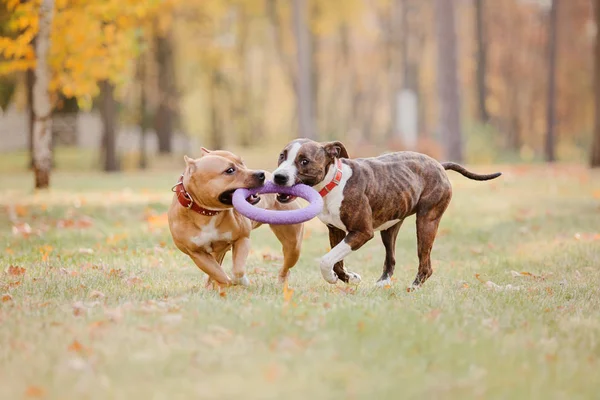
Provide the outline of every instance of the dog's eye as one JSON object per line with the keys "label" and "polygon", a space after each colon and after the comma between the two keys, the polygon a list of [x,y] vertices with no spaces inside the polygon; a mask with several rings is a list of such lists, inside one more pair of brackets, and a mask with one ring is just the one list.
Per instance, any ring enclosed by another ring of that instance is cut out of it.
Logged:
{"label": "dog's eye", "polygon": [[303,166],[305,166],[309,164],[309,160],[304,158],[304,160],[303,158],[300,162],[300,164]]}
{"label": "dog's eye", "polygon": [[284,157],[284,153],[281,153],[279,156],[279,161],[283,161]]}
{"label": "dog's eye", "polygon": [[225,171],[225,174],[231,175],[232,174],[236,171],[235,170],[233,167],[230,168]]}

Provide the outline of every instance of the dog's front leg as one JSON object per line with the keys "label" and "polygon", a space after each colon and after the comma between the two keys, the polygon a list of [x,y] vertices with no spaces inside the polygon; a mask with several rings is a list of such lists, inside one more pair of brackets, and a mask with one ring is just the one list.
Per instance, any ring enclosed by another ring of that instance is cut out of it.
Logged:
{"label": "dog's front leg", "polygon": [[232,255],[233,263],[233,283],[245,286],[247,286],[251,283],[245,274],[245,264],[249,253],[250,247],[250,240],[248,237],[244,237],[233,243]]}
{"label": "dog's front leg", "polygon": [[[339,279],[346,283],[360,283],[361,279],[360,275],[345,269],[343,260],[334,263],[333,270]],[[345,239],[346,232],[333,226],[328,225],[329,233],[330,245],[332,249]]]}
{"label": "dog's front leg", "polygon": [[[368,241],[373,238],[373,232],[371,231],[366,232],[356,231],[351,231],[346,236],[343,241],[342,241],[330,250],[326,255],[321,258],[320,265],[321,272],[324,279],[331,284],[335,284],[338,279],[337,275],[334,273],[333,268],[335,264],[341,261],[353,251],[358,249]],[[360,281],[360,276],[357,277]]]}
{"label": "dog's front leg", "polygon": [[188,254],[199,268],[208,275],[207,288],[211,281],[216,281],[219,285],[224,286],[228,286],[232,284],[231,280],[223,270],[219,264],[211,254],[201,251],[197,251],[193,252],[191,250]]}

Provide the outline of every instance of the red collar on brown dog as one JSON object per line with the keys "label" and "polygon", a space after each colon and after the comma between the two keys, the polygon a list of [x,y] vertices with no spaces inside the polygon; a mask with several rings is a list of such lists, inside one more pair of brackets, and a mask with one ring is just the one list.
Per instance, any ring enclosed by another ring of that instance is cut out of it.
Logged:
{"label": "red collar on brown dog", "polygon": [[336,159],[336,172],[331,182],[328,183],[324,188],[319,191],[319,194],[323,197],[324,197],[340,183],[342,176],[342,163],[340,159]]}
{"label": "red collar on brown dog", "polygon": [[187,192],[183,184],[183,173],[179,179],[177,183],[172,187],[172,191],[176,193],[179,203],[184,207],[194,211],[202,215],[207,216],[214,216],[220,213],[220,211],[206,209],[198,205]]}

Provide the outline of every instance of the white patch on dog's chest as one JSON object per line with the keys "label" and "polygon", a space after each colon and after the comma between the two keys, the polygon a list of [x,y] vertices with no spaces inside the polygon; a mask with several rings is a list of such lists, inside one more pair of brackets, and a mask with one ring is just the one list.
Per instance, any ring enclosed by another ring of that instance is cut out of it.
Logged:
{"label": "white patch on dog's chest", "polygon": [[[323,210],[317,217],[325,224],[334,226],[344,231],[347,231],[346,227],[340,217],[340,209],[344,196],[343,194],[344,188],[348,180],[352,175],[352,170],[348,165],[344,164],[342,166],[342,178],[338,186],[335,187],[323,198],[324,202]],[[318,186],[324,186],[331,181],[330,173],[328,173],[326,179],[324,179],[323,184]],[[323,188],[317,186],[314,188],[318,191]]]}
{"label": "white patch on dog's chest", "polygon": [[231,241],[232,237],[232,232],[225,232],[221,233],[216,226],[216,218],[211,218],[210,222],[206,225],[201,228],[199,234],[190,238],[191,242],[203,249],[210,254],[212,251],[212,243],[216,242]]}

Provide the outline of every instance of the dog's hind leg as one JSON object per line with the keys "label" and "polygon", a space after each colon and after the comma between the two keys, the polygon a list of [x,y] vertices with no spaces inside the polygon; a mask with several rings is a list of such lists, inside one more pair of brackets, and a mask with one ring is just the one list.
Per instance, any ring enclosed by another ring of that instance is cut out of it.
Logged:
{"label": "dog's hind leg", "polygon": [[[359,283],[361,279],[360,275],[346,270],[344,267],[344,263],[343,260],[336,263],[333,268],[334,272],[340,280],[346,283]],[[342,230],[328,225],[329,233],[330,245],[332,249],[341,242],[345,237],[347,233]]]}
{"label": "dog's hind leg", "polygon": [[385,248],[386,254],[382,276],[377,280],[376,286],[383,287],[391,285],[391,278],[394,272],[395,266],[395,245],[398,233],[403,221],[401,221],[389,228],[380,232],[381,238]]}
{"label": "dog's hind leg", "polygon": [[431,252],[441,218],[450,201],[450,195],[442,199],[434,206],[426,210],[419,210],[416,217],[417,235],[417,241],[419,264],[418,272],[412,285],[413,288],[420,287],[433,273],[430,257]]}

